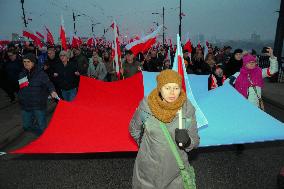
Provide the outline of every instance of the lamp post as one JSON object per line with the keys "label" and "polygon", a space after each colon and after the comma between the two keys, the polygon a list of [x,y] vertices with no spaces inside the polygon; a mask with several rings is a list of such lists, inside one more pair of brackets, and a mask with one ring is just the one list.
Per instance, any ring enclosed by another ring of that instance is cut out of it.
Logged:
{"label": "lamp post", "polygon": [[94,27],[99,24],[102,24],[100,22],[94,23],[96,24],[92,23],[91,27],[92,33],[92,35],[94,31]]}
{"label": "lamp post", "polygon": [[77,32],[76,29],[76,24],[75,23],[76,17],[83,16],[87,16],[84,14],[79,14],[75,15],[74,11],[73,14],[73,26],[75,36]]}
{"label": "lamp post", "polygon": [[25,28],[27,28],[27,23],[25,15],[24,4],[24,0],[21,0],[22,7],[23,17],[22,16],[23,19]]}
{"label": "lamp post", "polygon": [[[164,44],[165,35],[164,28],[165,28],[164,25],[164,12],[165,10],[163,6],[162,12],[162,16],[163,30],[163,46]],[[160,15],[160,13],[156,12],[155,12],[151,14],[156,14]],[[157,25],[158,27],[158,22]],[[156,23],[156,22],[155,21],[155,23]]]}
{"label": "lamp post", "polygon": [[180,5],[179,9],[180,7],[179,18],[179,35],[181,38],[181,22],[182,18],[181,11],[181,0],[180,1]]}

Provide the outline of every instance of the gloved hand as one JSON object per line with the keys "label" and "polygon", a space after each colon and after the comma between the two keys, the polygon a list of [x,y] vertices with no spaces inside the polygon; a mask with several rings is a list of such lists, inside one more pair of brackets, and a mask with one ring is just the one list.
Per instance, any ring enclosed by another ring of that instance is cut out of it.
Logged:
{"label": "gloved hand", "polygon": [[[191,144],[191,140],[186,129],[180,129],[176,128],[175,131],[175,139],[178,146],[182,149],[186,148]],[[182,146],[179,146],[179,143],[182,143]]]}

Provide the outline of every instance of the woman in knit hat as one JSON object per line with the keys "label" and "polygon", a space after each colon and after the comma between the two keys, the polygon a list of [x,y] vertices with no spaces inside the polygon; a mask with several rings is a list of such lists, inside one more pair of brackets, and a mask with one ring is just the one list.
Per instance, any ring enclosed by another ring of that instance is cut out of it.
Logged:
{"label": "woman in knit hat", "polygon": [[243,64],[241,69],[239,73],[238,71],[234,76],[236,78],[235,85],[236,90],[246,98],[253,104],[262,109],[264,108],[263,105],[261,98],[261,90],[264,84],[263,78],[267,77],[271,77],[272,75],[278,71],[278,64],[277,59],[273,54],[273,50],[269,46],[268,51],[269,59],[270,63],[270,67],[268,68],[262,69],[258,67],[256,57],[250,54],[245,54],[243,57]]}
{"label": "woman in knit hat", "polygon": [[[181,87],[182,85],[182,77],[176,72],[172,70],[163,70],[157,77],[157,87],[151,92],[149,96],[144,98],[137,109],[130,123],[129,129],[130,133],[140,147],[137,155],[133,172],[133,179],[132,183],[134,188],[148,189],[149,188],[158,188],[177,189],[185,187],[183,178],[174,154],[172,150],[173,146],[177,150],[183,164],[189,175],[187,179],[189,188],[195,188],[194,169],[189,165],[187,153],[199,145],[199,137],[197,131],[197,125],[195,115],[195,109],[191,103],[187,98],[186,94]],[[179,118],[178,113],[181,108],[182,110],[182,115],[183,129],[178,129],[179,125]],[[169,140],[165,135],[165,131],[161,128],[166,128],[170,134],[170,138],[175,142],[170,147]]]}

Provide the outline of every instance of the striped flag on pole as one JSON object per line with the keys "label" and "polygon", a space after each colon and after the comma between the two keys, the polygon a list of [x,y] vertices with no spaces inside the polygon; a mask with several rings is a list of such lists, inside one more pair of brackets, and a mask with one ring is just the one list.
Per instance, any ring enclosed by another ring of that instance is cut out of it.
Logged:
{"label": "striped flag on pole", "polygon": [[61,44],[63,49],[66,50],[67,50],[66,35],[64,25],[63,15],[61,15],[61,19],[60,34]]}
{"label": "striped flag on pole", "polygon": [[120,74],[121,62],[121,54],[119,38],[118,27],[115,21],[114,20],[111,26],[113,28],[114,34],[114,54],[115,68],[117,75],[118,79],[120,78]]}
{"label": "striped flag on pole", "polygon": [[177,33],[177,48],[173,65],[173,67],[172,69],[176,71],[180,74],[181,74],[183,80],[182,82],[182,86],[183,90],[184,88],[188,98],[194,107],[195,107],[196,111],[197,127],[199,128],[208,126],[208,121],[204,114],[201,110],[196,101],[192,92],[189,82],[188,75],[186,72],[183,56],[179,35]]}
{"label": "striped flag on pole", "polygon": [[18,79],[20,89],[21,89],[28,86],[29,84],[29,82],[27,76],[23,78],[19,80]]}
{"label": "striped flag on pole", "polygon": [[54,39],[52,34],[48,28],[46,27],[45,26],[47,33],[47,43],[52,46],[54,46]]}
{"label": "striped flag on pole", "polygon": [[40,32],[36,31],[37,36],[41,38],[41,40],[44,40],[44,34],[43,36]]}

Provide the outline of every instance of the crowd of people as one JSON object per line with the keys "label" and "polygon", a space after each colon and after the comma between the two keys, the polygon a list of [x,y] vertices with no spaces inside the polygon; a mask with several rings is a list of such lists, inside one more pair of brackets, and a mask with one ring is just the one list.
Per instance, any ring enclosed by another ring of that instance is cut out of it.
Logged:
{"label": "crowd of people", "polygon": [[[173,65],[176,46],[160,45],[155,45],[145,53],[140,53],[134,57],[132,52],[122,47],[121,67],[117,75],[114,63],[114,59],[111,47],[102,44],[94,47],[91,47],[84,44],[79,47],[69,49],[66,51],[62,50],[60,46],[49,46],[40,48],[36,47],[30,42],[23,45],[15,43],[8,44],[8,46],[0,51],[0,86],[6,92],[9,97],[11,102],[15,102],[16,94],[19,94],[19,102],[21,104],[28,99],[46,100],[41,97],[39,98],[40,93],[30,92],[31,97],[27,98],[27,94],[21,97],[22,91],[27,90],[19,85],[19,80],[27,76],[30,88],[32,87],[33,77],[37,77],[37,70],[41,70],[43,75],[46,75],[52,86],[58,97],[67,101],[72,101],[76,95],[80,79],[80,75],[89,77],[108,82],[116,81],[121,79],[125,79],[141,71],[156,72],[161,72],[162,70],[171,69]],[[273,56],[273,49],[265,47],[260,55],[257,56],[253,50],[252,53],[245,52],[241,49],[236,49],[231,53],[232,49],[229,45],[222,48],[214,47],[209,44],[205,55],[204,47],[199,46],[192,48],[192,53],[184,49],[183,54],[187,74],[209,75],[208,80],[208,90],[214,89],[229,80],[232,85],[236,85],[236,89],[245,97],[252,101],[260,107],[256,99],[261,97],[262,77],[272,76],[278,69],[277,59]],[[248,81],[244,75],[248,73],[246,65],[251,61],[255,63],[251,68],[257,68],[258,71],[253,71],[252,76],[252,83]],[[25,65],[25,58],[33,63],[33,69],[29,70]],[[253,76],[261,73],[259,71],[260,67],[265,69],[261,76]],[[44,91],[52,92],[49,84],[46,86],[39,86],[49,89]],[[242,82],[246,84],[246,89],[242,88]],[[256,90],[255,90],[249,86],[256,85]],[[248,95],[248,92],[256,95]],[[258,78],[255,84],[255,78]]]}
{"label": "crowd of people", "polygon": [[[160,72],[157,78],[157,86],[150,94],[141,101],[130,123],[129,131],[139,147],[139,151],[135,163],[133,174],[133,188],[196,188],[195,181],[195,175],[193,167],[189,164],[186,152],[198,147],[199,139],[195,114],[195,110],[182,88],[182,77],[176,72],[171,69],[173,65],[176,46],[161,45],[152,47],[145,53],[140,53],[136,56],[129,50],[122,49],[121,66],[118,74],[114,64],[112,48],[102,45],[91,47],[84,45],[64,51],[60,46],[53,46],[37,48],[31,43],[23,46],[19,44],[9,44],[6,49],[0,51],[0,86],[8,95],[12,104],[17,98],[22,109],[23,128],[27,131],[32,131],[41,136],[47,124],[46,117],[47,100],[49,96],[56,99],[63,99],[71,102],[76,96],[80,80],[80,76],[84,76],[107,82],[111,82],[128,78],[141,71]],[[278,71],[278,64],[277,59],[273,54],[273,49],[269,47],[263,47],[262,54],[257,55],[253,52],[247,52],[241,49],[235,49],[232,54],[230,45],[220,49],[209,45],[206,50],[199,45],[190,52],[183,50],[183,57],[187,74],[208,75],[208,90],[213,90],[227,82],[231,84],[242,95],[259,108],[264,109],[261,97],[261,89],[264,83],[262,78],[270,77]],[[179,116],[186,121],[183,128],[179,128]],[[157,159],[162,160],[157,164]]]}

